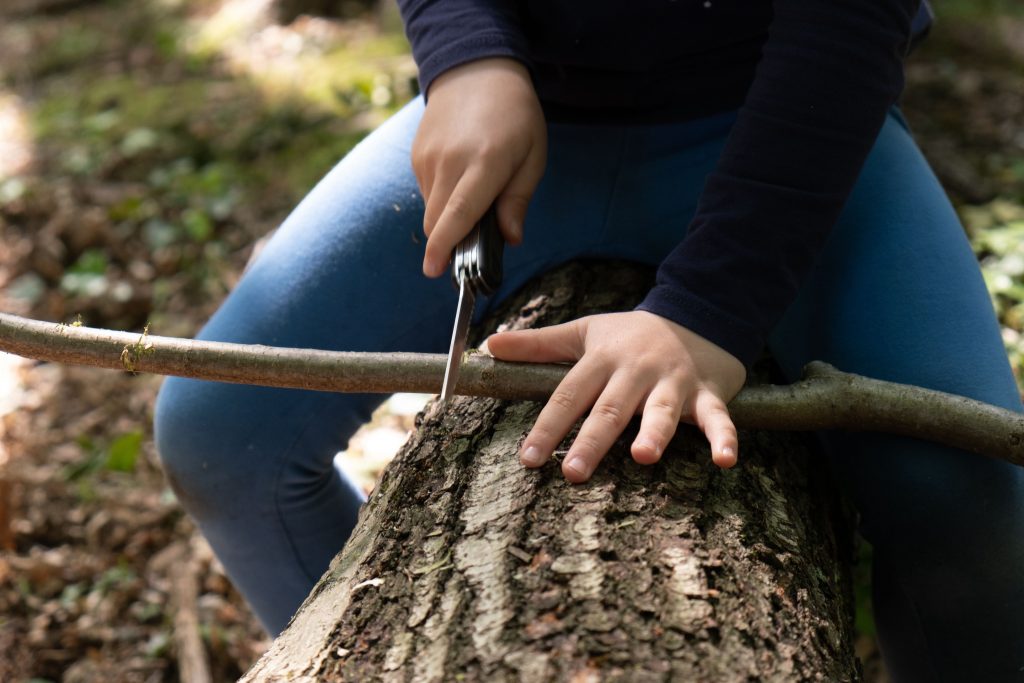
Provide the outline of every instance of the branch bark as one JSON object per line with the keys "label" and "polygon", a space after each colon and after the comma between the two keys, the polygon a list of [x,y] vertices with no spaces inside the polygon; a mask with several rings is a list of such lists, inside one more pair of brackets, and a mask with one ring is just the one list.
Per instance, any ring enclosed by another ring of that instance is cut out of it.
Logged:
{"label": "branch bark", "polygon": [[[33,359],[217,381],[325,391],[373,393],[415,392],[434,393],[440,392],[446,357],[442,354],[344,352],[208,342],[105,330],[32,320],[0,312],[0,350]],[[956,395],[844,373],[825,363],[812,362],[805,368],[803,379],[789,386],[763,385],[746,387],[728,406],[738,427],[783,430],[843,429],[853,431],[880,431],[933,441],[1024,466],[1024,415]],[[515,400],[545,401],[568,370],[568,365],[499,362],[483,354],[469,352],[465,359],[456,390],[459,394]]]}

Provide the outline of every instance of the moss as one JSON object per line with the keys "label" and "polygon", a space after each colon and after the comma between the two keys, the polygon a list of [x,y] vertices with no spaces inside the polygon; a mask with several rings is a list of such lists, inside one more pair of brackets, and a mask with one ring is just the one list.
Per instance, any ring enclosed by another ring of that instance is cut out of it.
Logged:
{"label": "moss", "polygon": [[45,43],[45,48],[33,59],[31,70],[34,78],[40,78],[53,74],[76,69],[81,63],[97,58],[105,48],[105,34],[96,27],[82,26],[77,30],[58,33],[53,41]]}
{"label": "moss", "polygon": [[278,154],[266,156],[256,161],[256,165],[248,170],[256,183],[277,183],[291,196],[300,197],[306,192],[349,151],[365,136],[365,131],[338,133],[324,127],[295,135],[288,146]]}

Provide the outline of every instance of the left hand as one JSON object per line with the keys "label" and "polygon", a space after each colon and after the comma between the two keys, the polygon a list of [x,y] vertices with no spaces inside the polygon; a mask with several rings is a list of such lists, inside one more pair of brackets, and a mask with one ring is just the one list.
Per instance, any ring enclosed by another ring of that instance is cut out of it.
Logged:
{"label": "left hand", "polygon": [[586,482],[635,413],[643,413],[640,430],[631,447],[632,458],[643,465],[658,462],[681,420],[697,424],[710,442],[713,462],[723,468],[733,467],[737,460],[739,438],[725,405],[739,392],[747,375],[743,363],[720,347],[668,319],[641,310],[590,316],[547,328],[496,333],[487,339],[486,348],[495,358],[512,361],[545,362],[578,361],[568,373],[541,412],[520,452],[520,461],[529,468],[543,465],[577,420],[591,408],[561,467],[565,478],[574,483]]}

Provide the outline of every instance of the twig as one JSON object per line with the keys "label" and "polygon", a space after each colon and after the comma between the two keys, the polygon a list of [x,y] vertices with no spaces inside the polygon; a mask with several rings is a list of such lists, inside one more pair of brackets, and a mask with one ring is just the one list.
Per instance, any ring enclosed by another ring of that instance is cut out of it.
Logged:
{"label": "twig", "polygon": [[174,606],[174,637],[180,683],[211,683],[212,679],[205,649],[200,633],[200,626],[197,611],[198,587],[198,564],[192,556],[186,544],[179,541],[176,553],[177,561],[171,563],[169,569],[171,581],[171,599]]}
{"label": "twig", "polygon": [[12,524],[13,520],[12,501],[12,488],[9,480],[0,475],[0,550],[5,550],[10,551],[15,549],[15,539]]}
{"label": "twig", "polygon": [[[36,321],[0,313],[0,350],[35,359],[124,370],[123,355],[129,351],[133,371],[236,383],[327,391],[373,393],[416,392],[437,393],[441,387],[446,357],[440,354],[338,352],[197,341],[69,326]],[[802,380],[787,386],[755,386],[746,388],[728,405],[737,427],[792,430],[844,429],[854,431],[881,431],[934,441],[1024,466],[1024,415],[960,396],[844,373],[822,362],[809,363]],[[473,353],[467,354],[457,387],[458,394],[517,400],[545,401],[568,371],[568,365],[512,363]]]}
{"label": "twig", "polygon": [[[339,352],[198,341],[35,321],[0,312],[0,350],[33,359],[236,383],[327,391],[373,393],[417,392],[434,393],[440,392],[446,357],[441,354]],[[458,382],[459,394],[539,400],[549,395],[565,373],[568,366],[500,363],[485,355],[469,353]]]}

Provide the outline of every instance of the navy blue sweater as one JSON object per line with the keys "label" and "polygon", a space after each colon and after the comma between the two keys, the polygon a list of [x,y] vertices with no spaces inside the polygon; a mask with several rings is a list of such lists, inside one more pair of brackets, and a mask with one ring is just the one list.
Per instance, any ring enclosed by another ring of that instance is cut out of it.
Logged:
{"label": "navy blue sweater", "polygon": [[919,0],[485,0],[398,0],[425,91],[443,71],[475,59],[502,56],[519,60],[530,69],[541,104],[550,120],[637,123],[686,120],[738,108],[738,116],[716,168],[709,174],[695,215],[684,238],[659,267],[656,284],[638,308],[672,319],[725,349],[749,366],[763,347],[768,334],[794,298],[840,212],[889,109],[903,89],[903,65]]}

